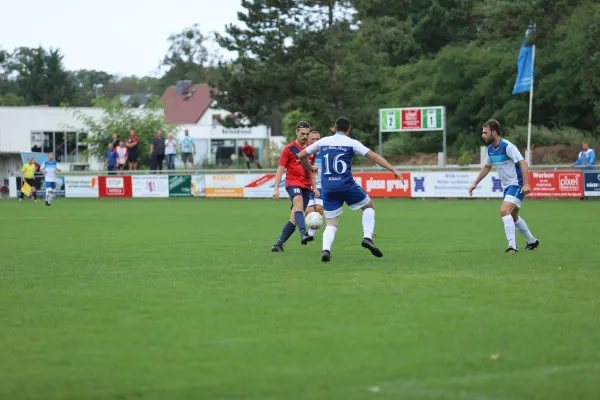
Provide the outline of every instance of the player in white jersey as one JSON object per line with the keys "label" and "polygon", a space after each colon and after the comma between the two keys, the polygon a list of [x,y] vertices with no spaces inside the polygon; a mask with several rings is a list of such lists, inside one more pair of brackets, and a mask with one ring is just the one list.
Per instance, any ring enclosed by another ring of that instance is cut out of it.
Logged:
{"label": "player in white jersey", "polygon": [[469,188],[469,193],[472,197],[473,191],[481,180],[490,172],[492,165],[496,168],[504,190],[504,198],[500,211],[509,247],[504,252],[509,253],[516,253],[518,249],[515,236],[515,228],[526,238],[526,250],[535,250],[539,245],[539,241],[533,236],[524,220],[519,217],[519,211],[525,196],[531,192],[528,176],[528,165],[515,145],[501,137],[501,129],[499,124],[496,120],[490,119],[483,126],[482,138],[488,145],[487,154],[485,164],[475,181]]}
{"label": "player in white jersey", "polygon": [[40,166],[40,170],[44,175],[46,189],[45,202],[46,206],[50,206],[54,197],[56,190],[56,183],[57,177],[56,173],[60,171],[58,164],[54,158],[54,155],[51,151],[48,155],[48,161],[46,161]]}
{"label": "player in white jersey", "polygon": [[[319,197],[315,197],[314,191],[310,191],[309,200],[305,214],[306,216],[312,212],[317,212],[324,216],[323,207],[323,200]],[[314,166],[317,168],[314,173],[315,180],[317,192],[322,192],[321,183],[321,178],[320,169],[322,161],[321,158],[321,153],[317,153]],[[309,133],[309,137],[308,144],[312,144],[320,139],[320,132],[314,130]],[[314,237],[316,230],[309,228],[308,234]]]}
{"label": "player in white jersey", "polygon": [[355,154],[360,154],[392,172],[398,178],[403,181],[402,175],[381,156],[373,152],[358,141],[349,137],[351,130],[350,122],[345,117],[340,117],[335,121],[336,134],[320,139],[299,153],[298,157],[304,168],[309,171],[316,171],[318,167],[311,165],[307,156],[320,152],[322,161],[321,172],[321,180],[323,204],[326,221],[326,226],[323,236],[323,250],[321,258],[322,262],[329,262],[331,258],[331,249],[337,229],[339,216],[343,212],[342,207],[345,202],[351,210],[362,209],[363,239],[361,245],[369,250],[375,257],[383,257],[382,253],[375,245],[372,240],[375,223],[375,214],[373,202],[360,186],[354,180],[351,169],[352,159]]}

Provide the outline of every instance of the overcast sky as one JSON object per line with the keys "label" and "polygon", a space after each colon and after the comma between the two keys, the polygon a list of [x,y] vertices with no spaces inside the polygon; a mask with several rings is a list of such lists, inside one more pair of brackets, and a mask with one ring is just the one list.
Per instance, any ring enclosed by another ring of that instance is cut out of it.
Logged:
{"label": "overcast sky", "polygon": [[179,32],[197,22],[204,34],[214,30],[223,32],[225,24],[237,22],[237,12],[242,10],[240,0],[47,0],[2,0],[2,16],[0,24],[0,47],[10,51],[19,46],[32,47],[59,48],[64,56],[65,67],[70,70],[83,69],[94,69],[120,75],[155,75],[160,61],[168,49],[167,39],[169,35]]}

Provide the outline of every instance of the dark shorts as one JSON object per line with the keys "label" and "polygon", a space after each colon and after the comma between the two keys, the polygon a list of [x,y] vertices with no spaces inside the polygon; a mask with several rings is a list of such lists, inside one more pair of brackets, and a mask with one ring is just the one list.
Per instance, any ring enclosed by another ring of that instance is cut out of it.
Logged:
{"label": "dark shorts", "polygon": [[183,163],[184,162],[193,162],[193,153],[181,153]]}
{"label": "dark shorts", "polygon": [[24,178],[25,182],[27,182],[27,184],[33,188],[37,188],[37,179],[35,178]]}
{"label": "dark shorts", "polygon": [[293,208],[293,201],[294,197],[298,196],[302,196],[303,200],[303,208],[305,211],[308,205],[311,191],[311,190],[304,188],[296,186],[290,186],[285,188],[290,198],[291,203],[291,208]]}
{"label": "dark shorts", "polygon": [[46,189],[52,189],[56,190],[56,182],[48,182],[46,181],[45,183]]}
{"label": "dark shorts", "polygon": [[253,157],[247,156],[249,162],[254,162],[255,160],[255,158]]}
{"label": "dark shorts", "polygon": [[130,162],[134,163],[138,161],[138,153],[136,152],[130,152],[128,155],[127,161]]}

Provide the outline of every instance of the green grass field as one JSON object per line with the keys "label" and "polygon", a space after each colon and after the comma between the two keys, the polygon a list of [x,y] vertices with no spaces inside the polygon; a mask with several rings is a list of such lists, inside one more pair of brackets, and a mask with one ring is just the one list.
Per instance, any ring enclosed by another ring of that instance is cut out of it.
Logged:
{"label": "green grass field", "polygon": [[377,220],[375,241],[385,254],[380,260],[361,247],[360,213],[346,210],[342,217],[329,265],[320,263],[321,232],[309,247],[300,246],[297,232],[280,255],[269,251],[290,211],[288,201],[180,199],[146,200],[57,199],[50,209],[39,203],[0,200],[0,399],[329,399],[456,399],[489,400],[512,399],[600,399],[600,202],[525,200],[522,215],[542,244],[535,252],[524,252],[524,239],[518,236],[519,254],[503,254],[507,245],[498,212],[499,201],[376,200]]}

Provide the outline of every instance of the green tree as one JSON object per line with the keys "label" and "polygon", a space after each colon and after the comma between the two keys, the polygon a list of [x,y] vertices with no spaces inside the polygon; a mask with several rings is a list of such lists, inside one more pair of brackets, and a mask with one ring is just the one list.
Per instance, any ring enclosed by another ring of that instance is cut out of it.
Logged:
{"label": "green tree", "polygon": [[0,95],[0,106],[24,106],[26,105],[25,100],[24,98],[13,93],[8,93],[5,95]]}
{"label": "green tree", "polygon": [[158,101],[141,110],[129,108],[117,99],[108,99],[102,98],[96,105],[104,110],[103,116],[99,119],[92,117],[77,109],[73,110],[74,115],[87,127],[88,141],[90,145],[90,154],[105,161],[108,144],[111,140],[112,133],[116,133],[123,138],[128,136],[131,129],[135,130],[140,140],[139,147],[139,162],[141,166],[148,166],[150,146],[151,140],[159,129],[166,133],[176,131],[177,126],[167,124],[162,113],[158,107]]}

